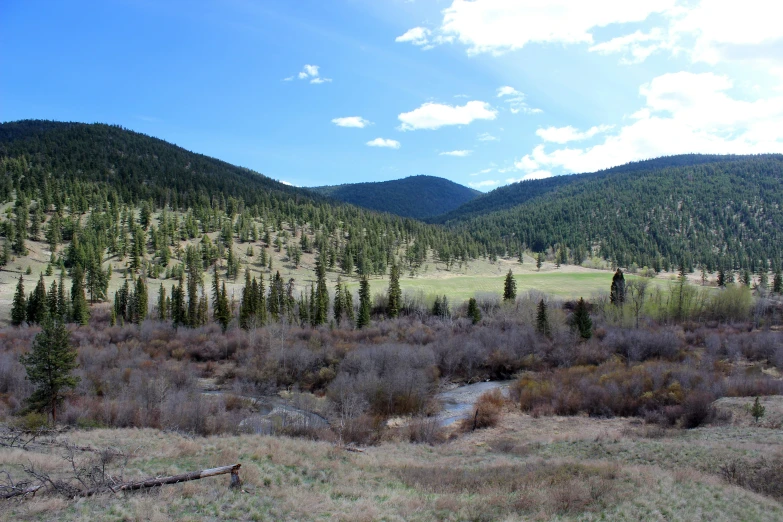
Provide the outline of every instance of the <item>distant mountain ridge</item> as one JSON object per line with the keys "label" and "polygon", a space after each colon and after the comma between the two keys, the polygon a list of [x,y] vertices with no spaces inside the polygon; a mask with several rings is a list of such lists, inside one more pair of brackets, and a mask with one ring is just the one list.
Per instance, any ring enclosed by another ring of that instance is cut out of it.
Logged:
{"label": "distant mountain ridge", "polygon": [[381,182],[371,182],[315,187],[308,189],[314,192],[334,199],[373,210],[419,219],[425,219],[449,212],[479,196],[480,192],[439,177],[423,175],[417,175],[401,179]]}
{"label": "distant mountain ridge", "polygon": [[776,269],[783,261],[783,154],[762,154],[745,156],[691,155],[673,156],[629,164],[593,173],[517,183],[481,196],[450,213],[428,220],[445,225],[450,230],[468,235],[491,248],[498,248],[496,256],[510,255],[524,247],[535,252],[560,252],[577,264],[593,254],[622,266],[638,265],[666,269],[684,264],[688,270],[700,265],[710,271],[720,269],[749,269],[752,273],[765,267]]}
{"label": "distant mountain ridge", "polygon": [[474,199],[449,212],[429,218],[425,221],[432,223],[444,224],[450,222],[462,222],[478,216],[512,208],[539,197],[553,193],[566,186],[591,180],[601,179],[614,175],[655,171],[675,167],[689,167],[708,163],[744,161],[753,156],[728,155],[683,154],[633,162],[594,172],[558,176],[542,179],[523,181],[497,188]]}

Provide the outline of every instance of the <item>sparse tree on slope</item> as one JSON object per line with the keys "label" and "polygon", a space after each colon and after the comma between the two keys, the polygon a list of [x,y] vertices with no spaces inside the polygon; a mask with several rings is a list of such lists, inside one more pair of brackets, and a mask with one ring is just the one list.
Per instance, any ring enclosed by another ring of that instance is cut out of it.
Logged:
{"label": "sparse tree on slope", "polygon": [[63,400],[65,391],[76,386],[80,379],[70,374],[77,366],[77,354],[70,344],[70,334],[64,324],[60,321],[53,321],[47,318],[43,325],[43,329],[33,340],[31,351],[20,358],[20,362],[24,365],[28,378],[36,388],[33,394],[28,400],[31,409],[39,411],[49,411],[52,416],[52,423],[56,425],[57,415],[57,407]]}

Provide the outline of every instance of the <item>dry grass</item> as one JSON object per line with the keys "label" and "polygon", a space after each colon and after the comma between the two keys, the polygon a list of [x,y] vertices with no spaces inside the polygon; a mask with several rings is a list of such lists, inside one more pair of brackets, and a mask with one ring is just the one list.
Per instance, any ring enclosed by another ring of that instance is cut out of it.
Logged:
{"label": "dry grass", "polygon": [[[242,463],[243,490],[230,491],[225,476],[165,487],[153,492],[130,495],[109,495],[72,502],[46,494],[26,501],[0,503],[0,520],[355,520],[727,520],[781,520],[783,508],[775,499],[730,483],[721,478],[720,465],[738,457],[749,463],[774,456],[783,442],[783,432],[760,427],[716,426],[687,431],[673,430],[651,431],[633,419],[592,419],[585,417],[532,417],[516,412],[507,412],[494,427],[476,431],[438,445],[386,442],[365,449],[364,453],[351,453],[327,443],[268,436],[192,437],[149,429],[75,431],[67,435],[73,443],[98,447],[113,446],[134,452],[124,476],[133,478],[182,472],[238,461]],[[65,469],[57,451],[0,451],[0,467],[20,476],[21,467],[29,458],[51,470]]]}

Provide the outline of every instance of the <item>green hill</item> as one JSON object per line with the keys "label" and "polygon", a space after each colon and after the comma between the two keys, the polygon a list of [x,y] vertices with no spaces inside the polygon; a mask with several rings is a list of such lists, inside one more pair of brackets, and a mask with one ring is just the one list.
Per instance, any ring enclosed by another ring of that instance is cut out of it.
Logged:
{"label": "green hill", "polygon": [[499,189],[437,219],[452,229],[467,233],[501,255],[513,255],[522,246],[535,252],[564,249],[570,262],[579,262],[591,253],[627,266],[633,263],[659,268],[685,263],[689,269],[701,263],[710,271],[722,267],[755,271],[767,265],[778,266],[783,252],[783,155],[733,156],[706,156],[688,155],[635,163],[596,173],[525,182]]}
{"label": "green hill", "polygon": [[[136,229],[140,225],[146,235],[143,247],[137,254],[152,272],[164,272],[170,257],[160,253],[167,248],[176,255],[181,241],[195,240],[211,232],[220,232],[219,256],[226,256],[226,248],[259,241],[278,252],[290,252],[294,258],[298,250],[323,255],[330,269],[349,266],[364,274],[384,274],[396,255],[410,265],[421,264],[430,250],[443,251],[469,259],[481,254],[475,241],[448,232],[444,228],[401,217],[374,212],[323,197],[308,190],[287,186],[253,171],[186,150],[161,140],[112,125],[29,120],[0,123],[0,203],[14,203],[0,222],[0,233],[21,257],[24,240],[51,240],[54,252],[77,234],[94,259],[104,262],[107,256],[123,262]],[[168,212],[166,219],[148,219],[165,208]],[[217,259],[211,255],[206,256],[204,269],[208,269]],[[64,253],[68,266],[75,254],[70,247]]]}
{"label": "green hill", "polygon": [[554,192],[563,187],[589,179],[598,179],[617,174],[628,174],[647,171],[653,171],[673,167],[685,167],[708,163],[721,162],[744,161],[748,156],[731,156],[688,154],[664,157],[630,163],[591,173],[556,176],[544,179],[524,181],[507,185],[481,195],[451,211],[426,219],[432,223],[443,223],[466,220],[484,214],[514,207],[540,196]]}
{"label": "green hill", "polygon": [[315,192],[344,202],[370,209],[418,219],[424,219],[449,212],[479,196],[480,192],[439,177],[418,175],[397,180],[316,187],[309,189]]}

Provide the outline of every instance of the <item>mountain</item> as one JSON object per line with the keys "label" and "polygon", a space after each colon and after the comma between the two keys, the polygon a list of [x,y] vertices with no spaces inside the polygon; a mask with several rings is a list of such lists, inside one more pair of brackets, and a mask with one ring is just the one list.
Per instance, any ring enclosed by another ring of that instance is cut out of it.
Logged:
{"label": "mountain", "polygon": [[[266,249],[270,238],[275,238],[275,250],[321,252],[330,268],[345,266],[356,267],[361,274],[385,274],[392,259],[389,252],[399,252],[411,266],[421,263],[431,250],[470,259],[482,254],[477,243],[441,228],[408,218],[374,212],[330,199],[308,190],[287,186],[253,171],[189,151],[159,139],[111,125],[27,120],[0,124],[0,192],[0,203],[13,202],[14,218],[0,222],[0,232],[21,256],[24,239],[40,239],[44,233],[63,243],[75,235],[90,235],[94,255],[118,255],[120,261],[127,255],[128,236],[140,223],[151,236],[139,253],[147,263],[160,264],[161,273],[169,262],[169,255],[159,256],[160,249],[179,248],[177,241],[193,240],[211,232],[221,231],[221,254],[236,241],[242,243],[265,237]],[[167,208],[170,222],[158,223],[148,217],[136,224],[136,216],[145,216]],[[400,252],[399,244],[414,238],[414,246]]]}
{"label": "mountain", "polygon": [[658,268],[675,267],[684,262],[688,269],[700,264],[711,270],[722,268],[757,270],[770,264],[779,267],[783,256],[783,154],[748,156],[678,156],[631,164],[595,173],[519,183],[480,197],[439,220],[451,229],[467,234],[496,251],[496,255],[513,254],[522,246],[535,251],[565,249],[570,259],[577,262],[592,254],[615,261],[622,267],[632,263]]}
{"label": "mountain", "polygon": [[420,175],[397,180],[381,182],[373,182],[316,187],[309,190],[344,202],[378,211],[419,219],[424,219],[449,212],[479,196],[481,193],[443,178]]}
{"label": "mountain", "polygon": [[482,195],[448,212],[427,219],[428,222],[441,224],[456,221],[463,221],[484,214],[514,207],[541,196],[556,191],[562,187],[588,179],[597,179],[616,174],[626,174],[645,171],[655,171],[670,167],[685,167],[708,163],[720,162],[743,161],[748,156],[732,156],[688,154],[664,157],[630,163],[591,173],[556,176],[544,179],[524,181],[504,186]]}

